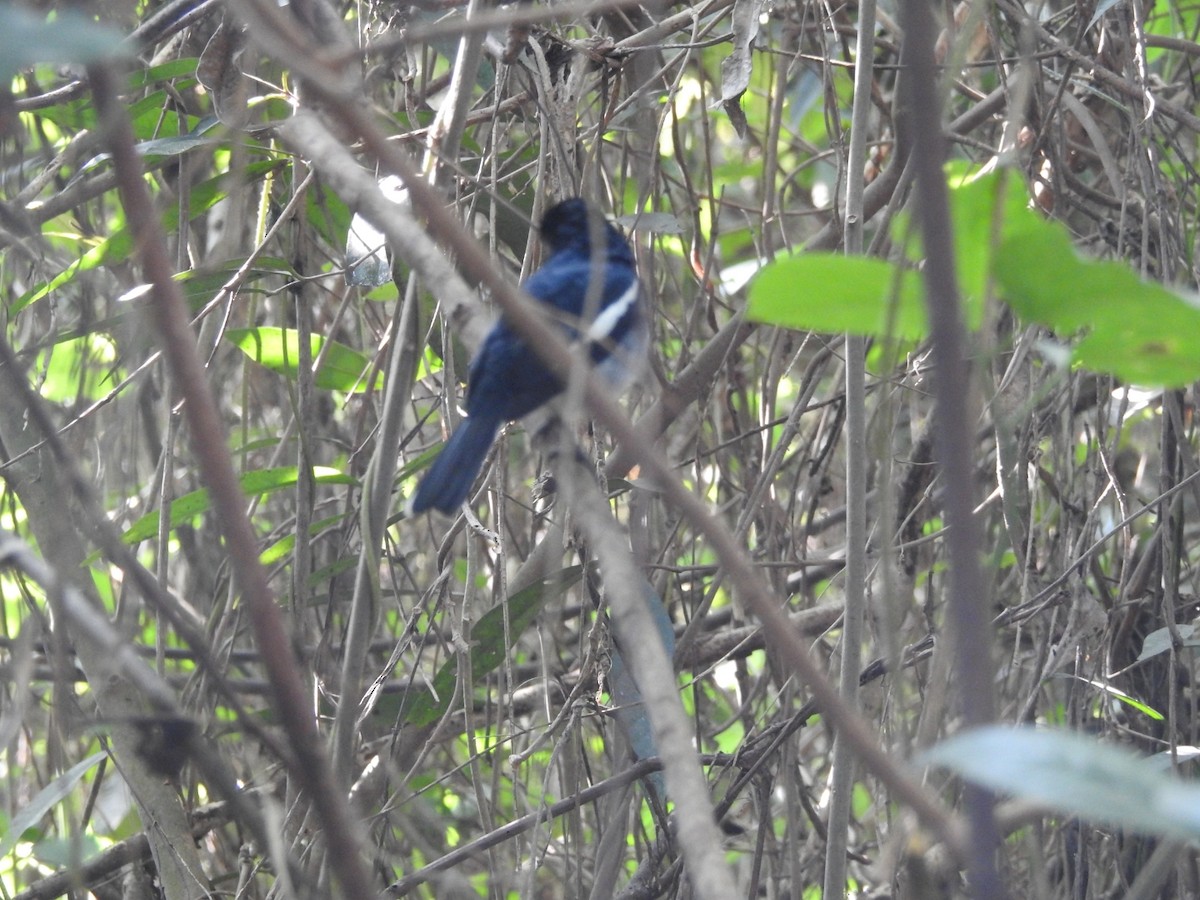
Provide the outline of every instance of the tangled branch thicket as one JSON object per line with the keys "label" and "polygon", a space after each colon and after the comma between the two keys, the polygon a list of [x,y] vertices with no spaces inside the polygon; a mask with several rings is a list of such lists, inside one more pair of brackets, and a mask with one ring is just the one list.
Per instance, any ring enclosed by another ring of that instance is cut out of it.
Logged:
{"label": "tangled branch thicket", "polygon": [[[534,222],[550,201],[582,193],[628,228],[653,310],[653,366],[627,407],[690,493],[726,524],[818,660],[836,672],[847,553],[844,339],[745,323],[746,280],[776,255],[842,246],[846,179],[865,178],[868,252],[900,259],[911,214],[910,121],[900,98],[904,40],[889,6],[879,12],[870,104],[854,121],[868,133],[866,171],[847,167],[857,7],[719,0],[689,6],[623,3],[528,5],[150,1],[106,6],[99,18],[131,35],[136,57],[117,80],[138,154],[122,156],[99,76],[44,65],[22,71],[0,99],[0,277],[6,302],[0,378],[4,556],[0,731],[5,892],[32,899],[85,890],[106,898],[155,871],[163,895],[326,896],[348,876],[314,782],[361,823],[347,835],[380,892],[418,896],[714,896],[665,817],[662,779],[638,742],[650,725],[615,681],[609,600],[644,589],[613,583],[593,510],[572,507],[569,467],[517,424],[501,439],[468,514],[410,519],[398,512],[452,422],[490,294],[469,264],[468,237],[487,249],[493,271],[513,283],[539,259]],[[1053,365],[1052,339],[994,302],[971,343],[977,509],[989,582],[999,720],[1067,725],[1153,752],[1200,745],[1190,649],[1197,456],[1190,392],[1135,392],[1103,375]],[[963,170],[1008,166],[1040,213],[1066,224],[1084,254],[1125,261],[1145,278],[1195,288],[1197,12],[1180,4],[1040,4],[998,0],[943,8],[936,54],[952,161]],[[832,731],[742,599],[710,534],[598,426],[574,431],[678,640],[678,684],[724,836],[724,858],[743,896],[819,897],[826,857]],[[928,347],[877,342],[867,357],[869,610],[859,710],[898,765],[960,724],[957,663],[942,644],[947,600],[942,488],[934,462]],[[1146,837],[1000,805],[1000,874],[1016,897],[1123,897],[1156,849]],[[969,889],[946,834],[922,833],[891,776],[868,764],[858,769],[848,833],[848,888],[860,896],[953,896]],[[195,384],[173,378],[149,312],[151,236],[169,253],[208,376]],[[393,279],[379,286],[346,284],[344,252],[353,214],[362,210],[391,239]],[[234,548],[197,463],[230,457],[241,479],[257,545]],[[436,204],[413,184],[398,209],[374,194],[397,151],[436,193]],[[1175,897],[1200,894],[1196,853],[1177,849],[1153,884]],[[278,667],[297,656],[310,709],[302,724],[279,701]],[[229,560],[254,550],[276,596],[248,597]],[[120,163],[144,166],[157,214],[134,216]],[[197,433],[184,415],[211,391],[227,433]],[[306,770],[296,736],[315,723],[333,766]],[[933,772],[930,801],[956,817],[962,785]],[[289,632],[265,642],[254,603],[283,607]],[[1175,649],[1141,658],[1145,637],[1167,627]]]}

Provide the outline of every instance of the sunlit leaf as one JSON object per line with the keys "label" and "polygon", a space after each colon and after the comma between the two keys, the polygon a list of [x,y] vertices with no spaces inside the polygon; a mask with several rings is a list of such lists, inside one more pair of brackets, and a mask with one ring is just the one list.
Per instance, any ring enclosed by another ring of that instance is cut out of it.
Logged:
{"label": "sunlit leaf", "polygon": [[1003,171],[981,177],[951,176],[950,205],[951,219],[954,230],[955,262],[964,324],[971,331],[978,330],[982,324],[985,304],[992,290],[997,256],[1003,236],[1021,232],[1039,219],[1038,215],[1028,208],[1028,189],[1019,173]]}
{"label": "sunlit leaf", "polygon": [[[289,378],[295,378],[298,372],[299,356],[299,336],[297,330],[263,326],[255,328],[229,329],[224,336],[233,343],[257,363]],[[367,390],[373,384],[368,378],[371,361],[367,356],[342,344],[314,334],[310,336],[310,348],[314,362],[324,350],[324,357],[314,376],[316,386],[323,389],[359,392]],[[383,374],[377,371],[373,383],[375,389],[382,388]]]}
{"label": "sunlit leaf", "polygon": [[[131,87],[142,87],[162,81],[175,81],[195,74],[197,59],[193,57],[184,57],[176,59],[172,59],[133,73],[129,77],[129,83]],[[176,88],[187,86],[176,82]]]}
{"label": "sunlit leaf", "polygon": [[[245,473],[239,479],[244,493],[248,496],[258,496],[294,486],[298,478],[298,469],[292,466],[256,470]],[[172,528],[191,521],[197,516],[209,510],[211,505],[208,488],[201,488],[178,497],[170,503],[169,522]],[[141,517],[121,536],[126,543],[135,543],[151,538],[158,533],[160,513],[156,510]],[[335,469],[318,466],[313,468],[314,480],[320,484],[337,484],[352,485],[357,483],[353,477]]]}
{"label": "sunlit leaf", "polygon": [[998,258],[996,272],[1005,299],[1023,318],[1049,326],[1065,337],[1079,331],[1085,332],[1074,344],[1074,359],[1090,370],[1117,375],[1132,383],[1170,387],[1181,386],[1200,378],[1200,307],[1192,300],[1155,283],[1144,281],[1123,263],[1080,259],[1061,225],[1037,220],[1026,224],[1020,231],[1005,236]]}
{"label": "sunlit leaf", "polygon": [[1069,678],[1087,684],[1115,700],[1124,704],[1157,721],[1163,720],[1164,716],[1151,706],[1102,680],[1085,678],[1067,673],[1060,673],[1052,677]]}
{"label": "sunlit leaf", "polygon": [[[1071,359],[1084,367],[1138,384],[1179,387],[1200,379],[1200,300],[1141,279],[1124,263],[1086,260],[1077,254],[1064,227],[1029,209],[1023,184],[1014,173],[1001,172],[962,182],[951,193],[958,268],[967,327],[976,329],[982,320],[983,304],[993,277],[999,296],[1026,320],[1049,327],[1066,339],[1074,338]],[[749,317],[776,325],[825,332],[847,332],[879,337],[921,338],[926,333],[919,281],[915,274],[879,260],[813,253],[779,260],[763,268],[750,287]]]}
{"label": "sunlit leaf", "polygon": [[96,400],[110,392],[119,382],[121,374],[116,365],[118,354],[115,344],[109,336],[97,331],[83,336],[62,341],[39,354],[36,369],[40,375],[39,394],[47,400],[66,403]]}
{"label": "sunlit leaf", "polygon": [[[271,544],[260,553],[259,560],[265,567],[280,561],[290,554],[296,545],[296,533],[290,533]],[[345,514],[334,515],[309,524],[308,532],[311,537],[315,537],[325,530],[345,520]]]}
{"label": "sunlit leaf", "polygon": [[891,264],[879,259],[824,253],[808,253],[778,260],[762,269],[750,285],[748,316],[752,319],[780,326],[823,332],[844,332],[878,336],[890,334],[902,338],[920,338],[926,333],[925,312],[921,301],[917,274],[912,272],[901,273]]}

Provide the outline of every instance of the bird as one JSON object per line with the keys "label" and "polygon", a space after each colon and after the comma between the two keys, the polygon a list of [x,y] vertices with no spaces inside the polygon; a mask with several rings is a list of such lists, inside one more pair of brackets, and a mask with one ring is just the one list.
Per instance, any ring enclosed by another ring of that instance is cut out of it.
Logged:
{"label": "bird", "polygon": [[[637,378],[648,350],[649,336],[643,297],[632,248],[623,235],[576,196],[558,203],[545,212],[538,230],[550,253],[543,263],[522,285],[526,293],[545,307],[571,344],[586,351],[589,362],[606,382],[616,390],[622,390]],[[525,417],[560,394],[565,386],[503,317],[490,330],[470,366],[465,402],[466,418],[453,433],[420,482],[409,504],[410,516],[432,509],[451,514],[466,500],[496,436],[506,423]],[[604,241],[603,253],[592,254],[593,216]]]}
{"label": "bird", "polygon": [[[360,213],[356,213],[351,222],[344,253],[344,277],[348,285],[364,287],[369,290],[383,285],[392,279],[392,265],[386,236],[373,225]],[[394,175],[387,175],[378,180],[377,185],[384,198],[398,205],[411,207],[408,190],[401,179]]]}

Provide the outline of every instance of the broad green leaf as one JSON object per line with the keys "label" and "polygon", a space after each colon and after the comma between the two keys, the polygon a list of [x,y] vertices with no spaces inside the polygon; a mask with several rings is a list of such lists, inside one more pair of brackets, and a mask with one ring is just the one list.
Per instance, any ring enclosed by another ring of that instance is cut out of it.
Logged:
{"label": "broad green leaf", "polygon": [[[297,330],[263,326],[255,328],[229,329],[224,336],[256,362],[273,371],[289,378],[295,378],[298,371],[299,355],[299,336]],[[311,355],[315,361],[324,348],[324,358],[314,377],[315,386],[324,389],[357,392],[366,391],[370,385],[367,378],[371,362],[369,358],[345,345],[314,334],[310,336]],[[374,381],[374,389],[381,389],[383,382],[383,373],[377,372]]]}
{"label": "broad green leaf", "polygon": [[[131,90],[143,88],[161,81],[172,81],[175,91],[184,92],[194,84],[194,75],[198,61],[196,58],[181,58],[131,72],[128,76],[128,85]],[[56,124],[65,131],[72,132],[96,128],[95,108],[90,96],[57,104],[37,110],[31,110],[29,114]]]}
{"label": "broad green leaf", "polygon": [[[295,547],[296,535],[293,531],[265,548],[260,554],[259,560],[265,567],[280,561],[290,554]],[[324,518],[309,525],[308,532],[311,537],[315,537],[325,530],[343,521],[346,517],[345,512],[337,515]]]}
{"label": "broad green leaf", "polygon": [[[515,642],[532,622],[548,600],[560,595],[580,578],[582,567],[575,566],[563,570],[512,595],[505,603],[488,611],[473,628],[470,636],[471,672],[476,681],[480,681],[498,667]],[[445,662],[432,681],[431,688],[413,688],[401,695],[398,712],[391,704],[377,706],[376,711],[394,718],[397,714],[410,724],[418,726],[432,723],[444,714],[456,692],[458,661],[452,657]],[[508,608],[510,642],[505,640],[504,619],[504,604]]]}
{"label": "broad green leaf", "polygon": [[71,282],[80,274],[97,268],[108,263],[122,260],[128,256],[133,247],[132,237],[126,228],[121,228],[110,236],[102,240],[75,260],[57,275],[46,282],[32,289],[12,302],[10,309],[12,313],[19,312],[30,304],[39,300],[60,289]]}
{"label": "broad green leaf", "polygon": [[[148,143],[156,139],[173,139],[183,136],[200,127],[196,116],[163,116],[163,109],[172,102],[172,96],[164,88],[152,92],[132,102],[127,109],[131,125],[139,142]],[[111,159],[111,154],[104,152],[90,158],[75,170],[73,178],[78,178]]]}
{"label": "broad green leaf", "polygon": [[[814,252],[773,262],[762,270],[751,285],[749,315],[753,319],[787,327],[826,332],[846,332],[870,336],[920,340],[928,334],[922,284],[915,267],[923,253],[915,240],[909,254],[913,267],[902,270],[883,260]],[[1027,208],[1027,196],[1023,183],[1016,174],[1007,177],[957,178],[950,193],[951,214],[955,230],[955,253],[965,326],[972,330],[979,329],[990,284],[996,245],[1001,234],[1022,229],[1026,218],[1033,215]],[[896,230],[902,233],[912,227],[909,218],[903,217]]]}
{"label": "broad green leaf", "polygon": [[1123,263],[1084,260],[1077,255],[1064,229],[1055,223],[1027,222],[1020,230],[1006,235],[997,258],[997,278],[1006,301],[1024,318],[1048,326],[1066,338],[1073,332],[1084,331],[1074,346],[1074,360],[1090,370],[1116,375],[1132,383],[1179,387],[1200,378],[1200,308],[1195,301],[1154,283],[1143,281]]}
{"label": "broad green leaf", "polygon": [[135,148],[138,153],[147,157],[179,155],[199,147],[215,145],[221,140],[220,135],[213,135],[206,133],[219,123],[215,117],[210,117],[200,123],[198,127],[187,134],[158,138],[140,142]]}
{"label": "broad green leaf", "polygon": [[[206,267],[202,269],[190,269],[175,276],[175,280],[180,283],[185,297],[192,309],[197,310],[212,301],[220,290],[241,267],[245,260],[238,258],[226,261],[214,267]],[[243,274],[237,289],[240,296],[249,293],[251,285],[265,277],[274,276],[289,280],[296,278],[293,267],[284,259],[272,257],[259,257],[253,267]]]}
{"label": "broad green leaf", "polygon": [[98,752],[82,760],[54,779],[24,804],[18,813],[14,815],[7,832],[0,836],[0,857],[6,856],[15,846],[24,832],[35,824],[56,805],[68,797],[87,772],[107,755],[103,752]]}
{"label": "broad green leaf", "polygon": [[85,833],[70,837],[50,837],[37,841],[32,850],[33,855],[41,864],[60,871],[66,870],[80,862],[86,863],[100,854],[103,849],[95,835],[90,833]]}
{"label": "broad green leaf", "polygon": [[1139,833],[1155,834],[1190,840],[1200,839],[1200,787],[1168,774],[1153,762],[1085,735],[1060,730],[990,726],[961,733],[942,742],[918,757],[918,764],[948,767],[965,779],[998,792],[1034,801],[1061,813]]}
{"label": "broad green leaf", "polygon": [[[248,496],[257,496],[294,486],[298,477],[298,468],[292,466],[250,471],[239,478],[243,492]],[[210,497],[207,487],[180,496],[170,503],[169,522],[172,529],[190,521],[210,508]],[[124,542],[133,544],[157,535],[161,513],[156,511],[141,517],[122,535]],[[353,477],[332,468],[317,466],[312,469],[316,483],[353,485],[357,483]]]}
{"label": "broad green leaf", "polygon": [[39,63],[89,63],[127,53],[127,49],[122,47],[123,34],[72,11],[59,9],[49,22],[44,15],[38,15],[17,4],[0,4],[0,82],[7,86],[20,70]]}
{"label": "broad green leaf", "polygon": [[[1172,640],[1169,629],[1164,627],[1153,631],[1146,635],[1142,648],[1137,658],[1136,663],[1166,652],[1171,648]],[[1180,624],[1177,629],[1185,647],[1200,647],[1200,638],[1195,637],[1196,626],[1192,624]]]}
{"label": "broad green leaf", "polygon": [[[1082,366],[1093,371],[1110,373],[1130,383],[1175,388],[1184,387],[1200,378],[1200,310],[1189,309],[1180,298],[1174,297],[1176,305],[1170,309],[1162,309],[1162,317],[1141,319],[1142,313],[1136,310],[1124,325],[1096,329],[1076,343],[1073,357]],[[1154,310],[1148,309],[1145,315],[1154,316]]]}
{"label": "broad green leaf", "polygon": [[785,327],[823,332],[845,332],[875,336],[891,335],[902,338],[921,338],[926,333],[925,312],[921,302],[916,272],[899,273],[893,265],[879,259],[823,253],[809,253],[778,260],[764,267],[751,283],[748,312],[750,319]]}
{"label": "broad green leaf", "polygon": [[[131,73],[129,77],[129,83],[131,88],[138,88],[161,81],[184,78],[195,74],[199,58],[193,57],[184,57],[171,60]],[[175,84],[176,89],[184,85]]]}
{"label": "broad green leaf", "polygon": [[39,394],[46,400],[65,403],[96,400],[110,392],[122,377],[116,363],[118,355],[116,345],[108,335],[97,331],[83,336],[64,340],[38,354],[36,369],[40,374]]}
{"label": "broad green leaf", "polygon": [[1078,257],[1065,229],[1055,223],[1039,220],[1015,234],[1006,234],[1001,247],[997,276],[1005,301],[1024,318],[1070,334],[1087,326],[1108,313],[1100,311],[1096,292],[1107,293],[1106,278],[1111,275],[1119,280],[1123,267],[1115,263],[1100,264],[1104,269],[1089,268]]}
{"label": "broad green leaf", "polygon": [[973,332],[982,326],[985,302],[991,294],[995,259],[1003,235],[1020,232],[1037,216],[1028,207],[1028,191],[1019,173],[1002,171],[979,177],[953,177],[949,195],[951,216],[955,239],[955,260],[965,326]]}
{"label": "broad green leaf", "polygon": [[[1046,221],[1028,207],[1023,184],[1014,173],[1001,172],[962,182],[951,193],[958,268],[967,327],[979,328],[990,279],[994,276],[1000,296],[1024,319],[1047,326],[1066,338],[1077,335],[1072,352],[1075,362],[1093,371],[1115,375],[1131,383],[1177,387],[1200,379],[1200,301],[1143,280],[1122,263],[1083,260],[1077,254],[1063,225]],[[775,262],[762,270],[751,286],[749,314],[752,319],[809,330],[920,339],[926,332],[917,276],[881,261],[822,254],[808,254]]]}

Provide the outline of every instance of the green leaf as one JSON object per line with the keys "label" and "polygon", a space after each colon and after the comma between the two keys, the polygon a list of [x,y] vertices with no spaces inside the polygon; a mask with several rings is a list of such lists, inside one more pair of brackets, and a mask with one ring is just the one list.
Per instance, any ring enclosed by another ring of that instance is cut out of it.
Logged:
{"label": "green leaf", "polygon": [[1192,840],[1200,839],[1200,787],[1183,781],[1161,770],[1157,764],[1084,735],[1060,730],[993,726],[967,731],[943,741],[918,757],[917,762],[950,768],[965,779],[996,791],[1031,800],[1064,814],[1133,831]]}
{"label": "green leaf", "polygon": [[899,273],[896,267],[880,259],[821,253],[808,253],[799,256],[777,260],[763,268],[750,286],[748,314],[750,319],[785,327],[823,332],[845,332],[874,336],[892,335],[897,337],[919,339],[927,332],[916,272]]}
{"label": "green leaf", "polygon": [[[71,283],[80,274],[100,267],[124,261],[131,253],[134,245],[131,232],[127,226],[123,226],[98,243],[47,282],[36,286],[14,301],[8,308],[11,315]],[[230,183],[227,175],[219,175],[193,187],[189,193],[188,218],[194,218],[207,211],[228,194]],[[286,165],[286,160],[264,160],[247,165],[245,176],[247,181],[252,181]],[[178,202],[167,205],[161,217],[163,228],[168,234],[178,230]]]}
{"label": "green leaf", "polygon": [[44,865],[60,871],[65,870],[78,863],[86,863],[99,855],[103,849],[95,835],[90,833],[85,833],[69,837],[51,837],[37,841],[32,850],[34,858]]}
{"label": "green leaf", "polygon": [[13,301],[11,311],[15,313],[58,290],[71,282],[80,274],[97,268],[107,263],[120,261],[129,255],[133,247],[132,235],[124,227],[105,238],[75,260],[57,275]]}
{"label": "green leaf", "polygon": [[1092,685],[1102,690],[1114,699],[1127,705],[1154,720],[1159,721],[1164,720],[1164,716],[1151,706],[1113,687],[1104,685],[1100,682],[1092,681]]}
{"label": "green leaf", "polygon": [[2,4],[0,8],[0,82],[7,85],[20,70],[38,63],[60,64],[65,63],[89,63],[127,53],[126,48],[122,47],[123,34],[72,11],[58,10],[51,21],[14,4]]}
{"label": "green leaf", "polygon": [[[273,371],[292,379],[297,376],[299,359],[299,336],[297,330],[263,326],[255,328],[229,329],[224,336],[256,362]],[[314,378],[316,386],[323,389],[357,392],[366,391],[370,385],[366,377],[371,363],[369,358],[345,345],[314,334],[310,336],[311,353],[314,361],[326,346],[325,356]],[[374,381],[374,389],[381,389],[383,382],[383,372],[377,372]]]}
{"label": "green leaf", "polygon": [[[182,79],[195,74],[199,59],[195,57],[182,57],[163,62],[159,64],[131,73],[129,77],[129,84],[131,88],[140,88],[157,82],[178,79]],[[186,85],[177,83],[173,86],[178,89]]]}
{"label": "green leaf", "polygon": [[[1176,305],[1169,310],[1164,309],[1160,318],[1142,318],[1143,312],[1134,312],[1124,325],[1096,330],[1076,343],[1073,357],[1081,365],[1094,371],[1110,373],[1130,383],[1175,388],[1184,387],[1200,378],[1200,310],[1188,309],[1179,298],[1174,298]],[[1155,316],[1149,303],[1145,315]]]}
{"label": "green leaf", "polygon": [[[135,151],[146,157],[165,157],[179,155],[200,147],[217,145],[223,140],[219,134],[207,134],[220,124],[216,117],[207,117],[196,125],[194,129],[183,134],[177,133],[142,141],[135,145]],[[78,175],[84,174],[111,159],[111,153],[104,152],[93,157],[79,169]],[[155,121],[154,128],[161,133],[163,124]],[[177,125],[177,120],[172,120],[170,128]],[[154,108],[156,116],[160,113],[160,108]]]}
{"label": "green leaf", "polygon": [[[260,554],[260,564],[268,566],[280,561],[291,553],[295,547],[296,535],[293,531],[266,547]],[[308,531],[310,537],[315,537],[323,531],[343,521],[346,517],[347,513],[340,513],[333,516],[327,517],[310,524]]]}
{"label": "green leaf", "polygon": [[[530,625],[548,600],[559,595],[579,580],[583,568],[577,566],[564,569],[509,597],[506,602],[488,611],[473,628],[470,637],[471,671],[477,683],[498,667],[516,641]],[[399,710],[395,712],[382,706],[376,708],[377,714],[397,715],[412,725],[421,726],[437,721],[446,711],[456,692],[458,661],[452,657],[446,661],[433,679],[432,690],[423,688],[411,689],[401,696]],[[504,626],[505,604],[508,609],[510,640],[506,641]]]}
{"label": "green leaf", "polygon": [[51,809],[67,797],[87,772],[107,755],[103,752],[98,752],[79,762],[53,780],[24,804],[18,813],[14,815],[7,832],[0,836],[0,857],[6,856],[15,846],[25,831],[33,826]]}
{"label": "green leaf", "polygon": [[973,177],[951,177],[950,205],[955,241],[955,261],[965,327],[974,332],[981,327],[985,303],[992,291],[992,281],[1002,236],[1020,231],[1037,221],[1037,215],[1028,208],[1029,198],[1024,181],[1018,173],[1003,170],[997,173]]}
{"label": "green leaf", "polygon": [[1090,679],[1067,673],[1056,673],[1050,677],[1076,680],[1089,685],[1115,700],[1123,703],[1157,721],[1163,720],[1164,716],[1154,708],[1111,685],[1099,679]]}
{"label": "green leaf", "polygon": [[41,375],[39,393],[43,398],[52,402],[71,403],[79,401],[91,401],[101,398],[114,388],[122,376],[116,366],[117,352],[116,346],[109,335],[99,332],[93,332],[86,335],[61,341],[38,354],[36,369]]}
{"label": "green leaf", "polygon": [[[128,76],[128,86],[131,92],[164,81],[173,81],[172,88],[182,94],[195,83],[194,76],[198,62],[197,58],[182,58],[130,72]],[[55,104],[45,108],[28,111],[30,115],[55,123],[64,132],[74,132],[84,129],[94,129],[96,125],[95,105],[88,97]]]}
{"label": "green leaf", "polygon": [[[1164,627],[1150,632],[1144,639],[1142,648],[1135,662],[1140,662],[1166,652],[1171,648],[1172,640],[1169,629]],[[1200,647],[1200,637],[1194,637],[1196,626],[1192,624],[1181,624],[1177,629],[1185,647]]]}
{"label": "green leaf", "polygon": [[[186,300],[193,310],[198,310],[212,301],[234,273],[239,271],[245,261],[244,257],[227,260],[212,267],[207,266],[202,269],[190,269],[173,277],[180,284]],[[237,288],[239,294],[244,295],[251,292],[250,286],[265,277],[276,276],[291,280],[296,277],[294,270],[285,259],[264,256],[257,259],[253,267],[243,274]]]}
{"label": "green leaf", "polygon": [[198,147],[209,146],[219,143],[222,138],[218,135],[211,135],[207,133],[220,122],[214,117],[208,117],[193,130],[185,134],[147,140],[137,144],[135,148],[138,153],[146,157],[180,155]]}
{"label": "green leaf", "polygon": [[[348,555],[335,560],[329,564],[314,571],[308,578],[306,583],[311,587],[315,587],[334,578],[343,573],[351,571],[358,565],[357,555]],[[313,606],[318,606],[325,602],[318,597],[314,596],[311,602]]]}
{"label": "green leaf", "polygon": [[[1004,300],[1021,316],[1066,336],[1081,332],[1072,349],[1075,363],[1137,384],[1179,387],[1200,379],[1200,299],[1182,296],[1160,285],[1143,281],[1124,264],[1080,259],[1064,227],[1029,209],[1024,182],[1014,173],[1002,171],[971,179],[961,179],[950,193],[955,234],[956,256],[966,326],[978,329],[992,277]],[[750,288],[749,318],[791,328],[917,339],[926,335],[918,276],[881,261],[823,254],[807,254],[771,263],[760,272]]]}
{"label": "green leaf", "polygon": [[[248,496],[259,496],[296,485],[298,475],[298,467],[291,466],[257,470],[243,474],[239,479],[243,492]],[[202,488],[177,498],[170,504],[169,522],[172,529],[188,522],[211,508],[208,488]],[[141,517],[122,535],[124,542],[132,544],[151,538],[158,533],[160,513],[156,510]],[[353,485],[357,483],[356,479],[333,468],[317,466],[313,468],[314,480],[320,484],[338,484]]]}
{"label": "green leaf", "polygon": [[[786,327],[825,332],[846,332],[880,338],[923,339],[928,334],[922,283],[916,268],[922,255],[918,241],[911,241],[910,266],[902,269],[883,260],[813,252],[775,262],[765,267],[751,285],[748,317]],[[950,195],[951,214],[955,232],[955,253],[965,326],[974,331],[980,327],[991,281],[996,245],[1001,234],[1021,229],[1030,215],[1024,184],[1016,174],[1003,177],[993,175],[975,179],[955,178]],[[911,228],[911,219],[903,216],[896,229],[901,234]]]}
{"label": "green leaf", "polygon": [[1124,264],[1080,259],[1061,225],[1036,220],[1005,236],[997,258],[997,276],[1007,302],[1022,316],[1064,334],[1085,331],[1074,347],[1074,360],[1090,370],[1114,375],[1137,384],[1180,387],[1200,378],[1200,306],[1161,285],[1143,281]]}

